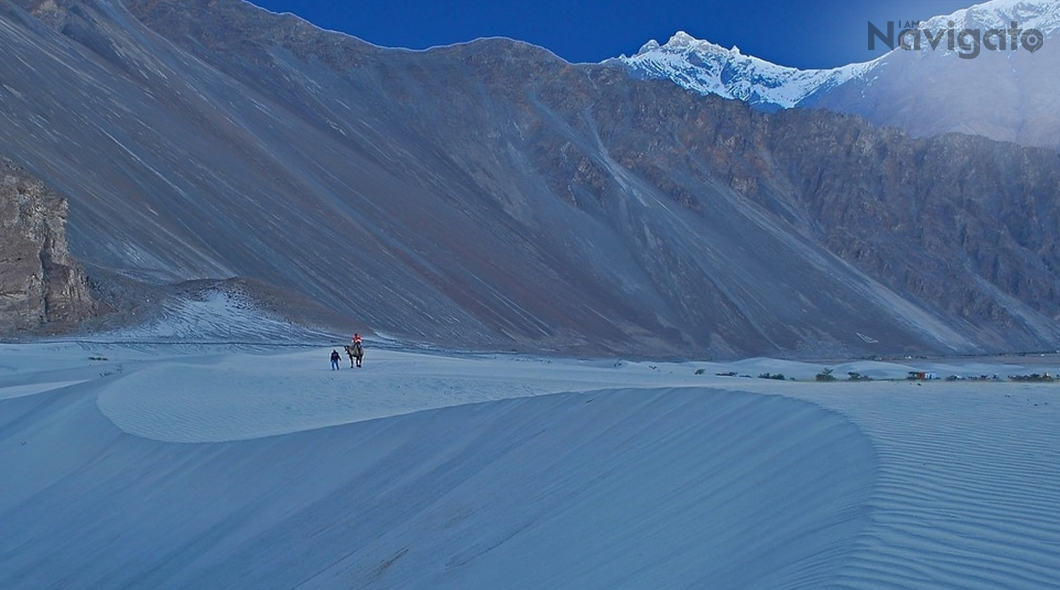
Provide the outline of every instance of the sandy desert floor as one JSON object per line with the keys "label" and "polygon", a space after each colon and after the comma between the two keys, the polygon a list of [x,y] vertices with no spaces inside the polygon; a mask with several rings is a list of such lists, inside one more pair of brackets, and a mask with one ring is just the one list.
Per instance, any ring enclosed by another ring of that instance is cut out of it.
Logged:
{"label": "sandy desert floor", "polygon": [[[433,354],[369,348],[363,369],[329,370],[330,347],[239,350],[223,346],[124,345],[53,342],[0,346],[0,588],[1056,588],[1060,566],[1060,382],[1011,382],[1008,376],[1057,371],[1051,358],[819,364],[758,358],[733,363],[585,361],[491,355]],[[965,377],[997,374],[999,381],[906,381],[909,370]],[[819,384],[813,376],[827,366],[841,381]],[[875,380],[843,382],[852,370]],[[788,380],[757,378],[782,372]]]}

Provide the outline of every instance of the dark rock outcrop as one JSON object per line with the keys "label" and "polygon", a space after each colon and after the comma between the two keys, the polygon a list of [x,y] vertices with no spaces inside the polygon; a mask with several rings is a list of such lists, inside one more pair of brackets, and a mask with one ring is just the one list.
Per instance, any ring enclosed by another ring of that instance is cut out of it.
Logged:
{"label": "dark rock outcrop", "polygon": [[97,308],[90,294],[86,278],[77,261],[73,259],[67,246],[65,228],[67,209],[67,201],[47,189],[41,181],[34,178],[8,160],[0,157],[0,335],[69,328],[92,316]]}

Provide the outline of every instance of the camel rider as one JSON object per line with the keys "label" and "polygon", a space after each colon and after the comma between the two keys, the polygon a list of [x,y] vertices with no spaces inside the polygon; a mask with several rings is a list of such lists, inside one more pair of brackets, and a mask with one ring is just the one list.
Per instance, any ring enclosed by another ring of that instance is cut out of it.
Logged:
{"label": "camel rider", "polygon": [[355,347],[360,347],[362,344],[362,339],[360,335],[356,333],[355,333],[352,339],[352,345]]}

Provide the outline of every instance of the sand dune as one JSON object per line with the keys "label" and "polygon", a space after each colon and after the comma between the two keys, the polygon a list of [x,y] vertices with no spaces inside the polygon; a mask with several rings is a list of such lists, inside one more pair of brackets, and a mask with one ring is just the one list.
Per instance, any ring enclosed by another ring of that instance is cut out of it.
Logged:
{"label": "sand dune", "polygon": [[327,371],[326,350],[260,355],[205,350],[193,357],[166,349],[129,351],[114,346],[88,364],[84,347],[5,348],[0,390],[22,393],[0,400],[0,470],[13,476],[0,479],[0,588],[1052,588],[1060,577],[1060,435],[1057,431],[1060,385],[1051,383],[885,382],[825,384],[713,376],[722,370],[807,372],[815,366],[759,358],[734,365],[548,361],[540,359],[450,357],[375,351],[363,370]]}
{"label": "sand dune", "polygon": [[853,395],[837,396],[827,402],[863,428],[873,441],[880,461],[877,489],[872,502],[873,525],[865,533],[865,544],[846,569],[857,587],[930,588],[1056,588],[1060,577],[1060,451],[1060,389],[1054,383],[1032,389],[1007,383],[989,385],[936,383],[929,388],[908,385],[887,387],[885,395],[873,395],[872,404],[859,403]]}

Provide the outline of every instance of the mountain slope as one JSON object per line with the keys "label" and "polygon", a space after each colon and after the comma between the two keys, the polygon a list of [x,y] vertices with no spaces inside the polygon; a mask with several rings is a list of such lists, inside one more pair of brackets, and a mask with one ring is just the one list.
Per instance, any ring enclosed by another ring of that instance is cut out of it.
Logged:
{"label": "mountain slope", "polygon": [[[1055,224],[1057,154],[944,138],[926,143],[825,112],[769,117],[736,102],[697,97],[664,82],[636,81],[617,66],[573,66],[538,48],[501,39],[422,52],[382,49],[235,1],[3,2],[4,60],[0,134],[6,151],[70,198],[70,244],[91,268],[157,283],[238,276],[301,294],[391,336],[455,346],[643,355],[843,355],[1053,348],[1060,338]],[[960,178],[971,171],[992,170],[981,182],[952,182],[941,192],[924,178]],[[1020,216],[1023,207],[1039,208],[1039,216]],[[979,215],[997,210],[1009,212],[999,219]],[[966,211],[968,219],[933,212]],[[956,243],[932,237],[962,235]]]}

